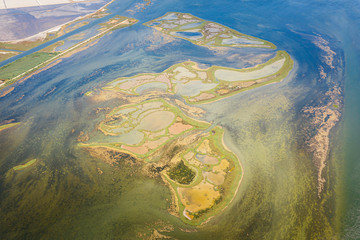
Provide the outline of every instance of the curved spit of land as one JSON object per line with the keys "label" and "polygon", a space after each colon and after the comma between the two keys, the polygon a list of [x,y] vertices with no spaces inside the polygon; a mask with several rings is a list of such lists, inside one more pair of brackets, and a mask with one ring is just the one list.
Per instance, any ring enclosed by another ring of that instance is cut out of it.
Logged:
{"label": "curved spit of land", "polygon": [[[161,73],[150,73],[135,75],[137,76],[116,79],[105,86],[104,89],[117,91],[129,95],[140,95],[147,91],[156,89],[164,91],[169,94],[177,94],[183,97],[189,103],[193,104],[211,102],[227,97],[240,92],[275,82],[279,82],[286,77],[292,68],[293,63],[289,55],[284,51],[278,51],[275,57],[264,63],[251,68],[239,69],[230,68],[218,66],[212,66],[206,69],[201,69],[197,67],[197,63],[190,61],[177,64],[172,66]],[[88,95],[93,94],[89,91]]]}
{"label": "curved spit of land", "polygon": [[[196,62],[189,61],[176,64],[160,73],[144,73],[129,77],[118,78],[99,90],[91,91],[85,95],[97,101],[119,97],[129,103],[112,109],[98,125],[98,129],[103,133],[101,137],[92,137],[79,145],[88,149],[95,156],[101,156],[101,151],[117,151],[141,160],[147,167],[149,175],[159,174],[172,191],[174,207],[170,211],[180,217],[184,222],[195,225],[203,223],[227,207],[235,196],[243,175],[240,161],[234,153],[227,149],[223,141],[224,130],[219,126],[214,126],[207,122],[196,120],[204,113],[202,109],[188,105],[193,104],[207,103],[231,96],[242,91],[281,81],[288,75],[294,65],[290,56],[284,51],[277,51],[271,59],[266,62],[249,68],[237,69],[219,66],[212,66],[206,69],[199,68]],[[271,43],[242,34],[216,23],[202,20],[189,14],[179,13],[169,13],[162,17],[144,24],[171,36],[180,37],[198,45],[216,47],[253,47],[276,48]],[[170,99],[168,95],[176,95],[185,101]]]}

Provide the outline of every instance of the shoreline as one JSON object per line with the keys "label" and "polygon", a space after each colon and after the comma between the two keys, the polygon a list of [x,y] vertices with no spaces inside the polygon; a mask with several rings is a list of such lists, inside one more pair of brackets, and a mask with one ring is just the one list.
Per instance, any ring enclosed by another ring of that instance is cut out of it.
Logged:
{"label": "shoreline", "polygon": [[[16,76],[12,78],[7,80],[4,84],[1,85],[0,90],[1,90],[11,85],[19,80],[23,79],[21,78],[26,78],[28,74],[34,73],[35,71],[40,70],[44,67],[46,71],[48,65],[53,63],[55,60],[72,56],[68,54],[71,54],[86,49],[87,46],[91,46],[92,43],[106,34],[114,29],[118,28],[121,25],[127,24],[126,25],[125,27],[130,26],[138,22],[139,21],[135,19],[131,19],[135,21],[129,22],[128,18],[125,19],[125,20],[109,28],[108,28],[101,32],[73,46],[66,50],[61,52],[55,56],[47,60]],[[4,94],[0,96],[2,97],[7,95],[8,94]]]}
{"label": "shoreline", "polygon": [[212,216],[207,219],[207,220],[203,222],[198,226],[202,226],[208,223],[214,218],[224,212],[234,200],[235,199],[237,195],[243,179],[245,172],[241,161],[239,157],[234,151],[230,150],[230,149],[226,144],[224,140],[225,130],[223,133],[222,140],[222,144],[224,148],[228,151],[233,153],[236,157],[238,160],[239,165],[241,170],[241,177],[238,183],[238,185],[234,193],[232,198],[227,205],[216,214],[216,213]]}
{"label": "shoreline", "polygon": [[[38,37],[42,37],[39,35],[42,35],[50,33],[59,31],[64,26],[89,17],[94,14],[99,12],[106,8],[106,7],[115,1],[116,0],[111,0],[111,1],[105,4],[105,5],[91,13],[81,16],[77,17],[74,19],[64,23],[48,29],[37,33],[28,37],[27,37],[20,39],[9,40],[7,41],[1,41],[0,39],[0,43],[9,43],[14,44],[26,41],[34,41],[38,40]],[[44,39],[46,36],[42,38]]]}
{"label": "shoreline", "polygon": [[[90,19],[95,15],[101,12],[106,12],[106,8],[116,0],[112,0],[98,9],[93,12],[76,18],[63,24],[48,29],[31,36],[21,39],[14,40],[8,41],[0,41],[0,44],[4,44],[15,45],[8,48],[14,48],[20,44],[25,43],[23,44],[34,42],[35,45],[30,48],[23,51],[23,53],[29,51],[46,43],[57,39],[63,35],[57,36],[53,39],[46,39],[49,37],[49,33],[55,32],[55,34],[59,33],[68,26],[81,20]],[[23,81],[35,74],[42,71],[42,67],[45,70],[49,68],[48,65],[54,61],[60,58],[65,57],[75,49],[80,47],[101,37],[106,34],[113,29],[122,24],[120,22],[114,26],[103,31],[81,42],[70,48],[63,51],[59,54],[25,71],[14,77],[7,79],[0,80],[0,91],[5,89],[19,80]],[[18,55],[12,56],[0,62],[1,63],[6,62],[0,69],[11,64],[14,64],[15,62],[33,54],[41,52],[48,47],[45,47],[35,52],[31,53],[14,60],[10,59]],[[5,96],[11,92],[14,87],[13,87],[0,94],[0,98]],[[36,45],[36,41],[40,41],[40,45]],[[60,40],[59,40],[53,44],[57,44]],[[10,52],[13,49],[9,49]]]}

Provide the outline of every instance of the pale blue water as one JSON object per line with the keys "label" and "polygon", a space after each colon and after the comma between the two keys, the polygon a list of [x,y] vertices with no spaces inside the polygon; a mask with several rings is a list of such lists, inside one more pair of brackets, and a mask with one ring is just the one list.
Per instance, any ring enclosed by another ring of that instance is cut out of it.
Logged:
{"label": "pale blue water", "polygon": [[[29,157],[43,158],[48,167],[54,169],[77,164],[88,159],[79,153],[71,129],[91,132],[95,135],[101,135],[93,129],[104,115],[93,115],[94,107],[115,107],[121,102],[91,103],[83,95],[86,91],[103,86],[116,78],[147,72],[160,72],[181,61],[192,60],[208,65],[220,65],[230,67],[247,67],[251,64],[244,60],[253,54],[274,52],[266,49],[233,49],[224,55],[203,47],[196,46],[182,39],[164,45],[155,50],[148,48],[152,43],[148,37],[154,31],[141,24],[159,17],[170,11],[187,12],[204,19],[214,21],[246,34],[272,42],[281,50],[286,50],[296,61],[298,69],[294,78],[283,83],[252,91],[207,107],[210,112],[207,118],[224,125],[232,137],[253,125],[239,126],[236,113],[229,110],[247,106],[247,99],[265,99],[284,94],[292,103],[293,120],[281,118],[284,122],[291,121],[293,132],[302,131],[301,108],[318,103],[318,97],[327,87],[323,81],[319,81],[319,68],[323,51],[311,43],[315,36],[319,35],[329,42],[329,46],[336,53],[335,64],[341,68],[333,69],[325,68],[332,81],[345,85],[345,112],[331,140],[341,150],[331,150],[343,165],[328,164],[339,169],[342,174],[335,176],[332,170],[329,175],[339,182],[343,181],[343,187],[336,190],[336,203],[329,203],[327,216],[332,217],[335,207],[344,206],[340,219],[341,229],[334,230],[334,237],[340,239],[360,239],[360,233],[360,147],[360,47],[358,43],[360,38],[360,3],[352,1],[300,1],[295,0],[259,1],[213,1],[197,0],[189,2],[169,0],[155,1],[147,8],[134,14],[126,11],[137,5],[136,1],[127,0],[114,2],[109,8],[112,13],[108,18],[116,14],[137,18],[139,23],[129,28],[118,30],[102,38],[97,45],[64,60],[49,70],[41,73],[16,86],[13,92],[0,100],[0,121],[13,118],[27,124],[12,135],[0,136],[0,174]],[[117,193],[107,193],[105,203],[86,201],[76,211],[57,213],[56,206],[50,216],[56,219],[52,228],[17,223],[18,238],[37,239],[41,236],[50,237],[52,232],[59,233],[57,237],[74,238],[76,231],[78,239],[100,238],[109,239],[133,239],[133,233],[155,220],[167,221],[176,226],[174,236],[179,239],[288,239],[296,228],[276,224],[284,216],[281,207],[276,207],[275,194],[287,180],[280,182],[264,178],[276,171],[281,172],[286,167],[269,161],[267,171],[257,171],[255,163],[247,163],[245,158],[246,171],[250,172],[244,179],[244,183],[236,200],[223,216],[222,221],[194,233],[182,232],[184,228],[193,229],[167,213],[165,199],[170,197],[170,193],[158,182],[127,177],[121,180],[121,197],[115,197]],[[246,214],[245,203],[253,188],[258,190],[255,204],[264,211],[256,211],[249,222],[244,222],[241,214]],[[322,224],[315,221],[311,228],[303,230],[304,235],[298,239],[312,239],[316,232],[322,233]],[[304,221],[302,209],[312,203],[299,201],[295,214],[300,223]],[[71,34],[65,35],[63,39],[87,29],[99,21],[95,21]],[[266,133],[267,123],[259,121],[252,124],[259,124]],[[10,191],[3,182],[0,190],[6,192]],[[242,56],[236,60],[227,57],[235,54]],[[303,195],[301,199],[317,199],[309,195]],[[315,220],[318,213],[316,206],[312,209]],[[87,175],[79,169],[74,171],[80,176]],[[9,232],[3,231],[0,235],[10,236]],[[302,150],[300,137],[297,147]],[[239,142],[248,136],[240,135]],[[45,94],[55,87],[55,92]],[[257,179],[251,174],[261,174]],[[234,119],[232,127],[228,119]],[[85,182],[96,182],[88,178]],[[305,162],[305,157],[297,160]],[[341,69],[344,64],[345,72]]]}

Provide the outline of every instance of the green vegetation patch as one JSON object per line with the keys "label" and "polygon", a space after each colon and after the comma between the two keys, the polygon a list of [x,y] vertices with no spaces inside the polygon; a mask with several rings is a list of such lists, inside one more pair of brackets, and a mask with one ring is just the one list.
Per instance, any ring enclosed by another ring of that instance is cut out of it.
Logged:
{"label": "green vegetation patch", "polygon": [[19,55],[19,52],[5,51],[2,51],[7,53],[0,54],[0,62],[8,59],[12,57],[17,55],[18,53]]}
{"label": "green vegetation patch", "polygon": [[196,173],[187,166],[186,166],[182,160],[179,163],[168,172],[169,177],[173,180],[181,184],[186,184],[186,185],[190,184],[196,175]]}
{"label": "green vegetation patch", "polygon": [[53,53],[38,52],[34,53],[19,59],[0,68],[0,79],[7,80],[11,79],[29,70],[50,59],[59,54],[57,53]]}
{"label": "green vegetation patch", "polygon": [[40,45],[56,38],[56,36],[48,33],[46,37],[43,39],[39,39],[34,41],[29,40],[27,41],[13,42],[15,43],[9,42],[1,42],[0,44],[0,48],[3,49],[9,49],[13,50],[26,51],[31,49]]}

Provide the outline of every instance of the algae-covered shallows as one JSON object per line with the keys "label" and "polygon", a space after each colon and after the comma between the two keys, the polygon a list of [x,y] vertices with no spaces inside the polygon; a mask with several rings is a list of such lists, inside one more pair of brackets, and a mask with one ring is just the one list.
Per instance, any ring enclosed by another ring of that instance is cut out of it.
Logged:
{"label": "algae-covered shallows", "polygon": [[37,159],[34,159],[30,160],[23,164],[22,165],[18,165],[12,168],[16,171],[21,170],[22,170],[33,165],[37,162]]}

